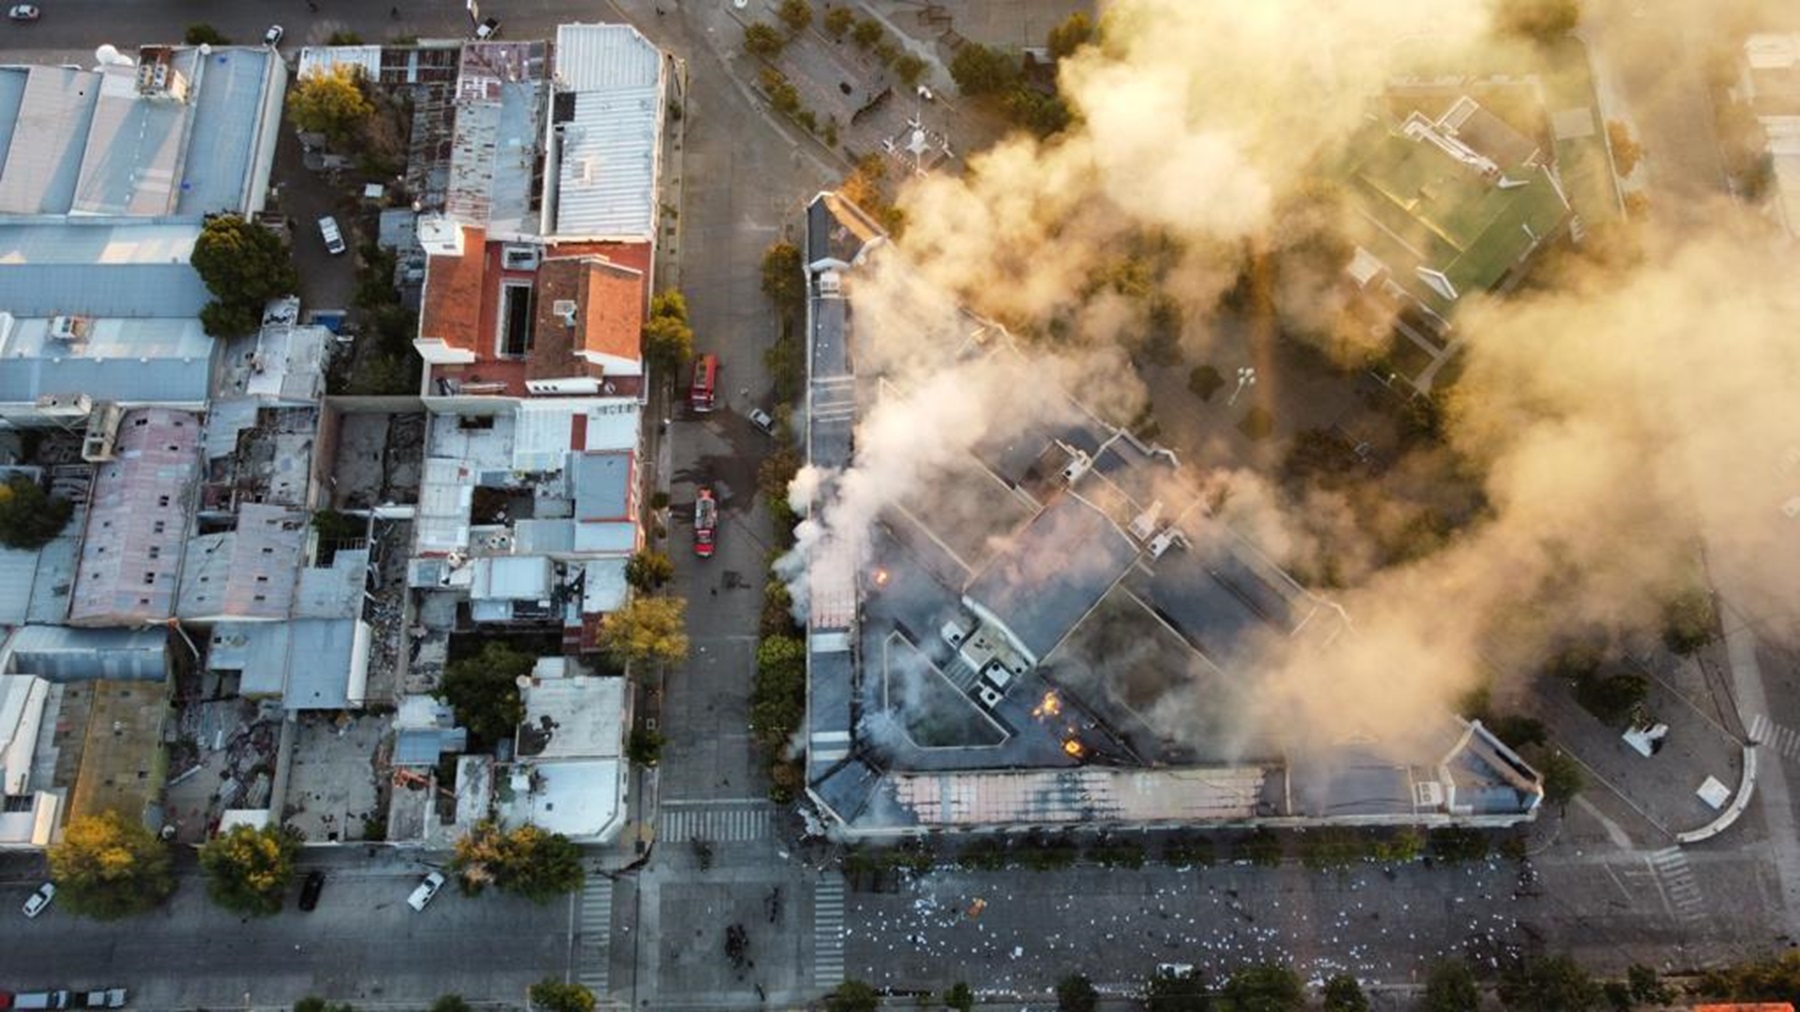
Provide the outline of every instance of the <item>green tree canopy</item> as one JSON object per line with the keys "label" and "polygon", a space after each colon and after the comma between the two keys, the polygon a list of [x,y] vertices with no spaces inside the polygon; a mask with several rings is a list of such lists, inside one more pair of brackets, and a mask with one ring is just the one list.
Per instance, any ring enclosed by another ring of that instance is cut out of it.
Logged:
{"label": "green tree canopy", "polygon": [[1690,655],[1715,638],[1718,626],[1718,617],[1710,594],[1705,588],[1693,587],[1676,594],[1664,607],[1664,621],[1663,640],[1668,649],[1682,656]]}
{"label": "green tree canopy", "polygon": [[1219,1012],[1301,1012],[1306,1004],[1306,995],[1298,975],[1287,966],[1276,964],[1261,964],[1244,967],[1232,973],[1221,990],[1214,1008]]}
{"label": "green tree canopy", "polygon": [[944,994],[944,1007],[964,1012],[970,1012],[974,1004],[974,994],[966,982],[958,981]]}
{"label": "green tree canopy", "polygon": [[12,548],[31,549],[39,548],[59,535],[67,525],[73,514],[73,504],[67,500],[50,496],[38,482],[16,473],[0,485],[0,543]]}
{"label": "green tree canopy", "polygon": [[183,41],[188,45],[204,45],[221,46],[230,44],[230,39],[224,35],[209,23],[191,23],[186,28]]}
{"label": "green tree canopy", "polygon": [[199,850],[199,863],[209,876],[209,894],[216,903],[230,910],[256,916],[272,915],[282,909],[285,893],[294,873],[298,842],[293,834],[280,826],[266,826],[260,829],[240,824],[228,832],[215,837]]}
{"label": "green tree canopy", "polygon": [[1337,974],[1327,979],[1324,985],[1322,994],[1323,1002],[1322,1006],[1323,1012],[1369,1012],[1370,1004],[1359,983],[1355,977],[1348,974]]}
{"label": "green tree canopy", "polygon": [[1196,971],[1184,974],[1158,973],[1149,979],[1144,990],[1145,1007],[1151,1012],[1209,1012],[1209,996],[1203,976]]}
{"label": "green tree canopy", "polygon": [[852,36],[856,45],[865,50],[874,48],[884,41],[886,32],[881,23],[872,17],[868,17],[857,21],[852,31]]}
{"label": "green tree canopy", "polygon": [[856,16],[853,10],[847,5],[832,6],[823,17],[823,24],[827,32],[833,36],[840,39],[856,25]]}
{"label": "green tree canopy", "polygon": [[528,823],[504,832],[492,821],[483,821],[455,843],[451,867],[467,890],[476,893],[490,884],[540,903],[581,888],[586,879],[579,848],[565,836]]}
{"label": "green tree canopy", "polygon": [[813,20],[813,10],[806,0],[782,0],[776,14],[792,33],[798,33],[807,28]]}
{"label": "green tree canopy", "polygon": [[744,49],[749,54],[764,59],[772,59],[780,53],[785,44],[785,39],[777,29],[765,22],[754,22],[746,26],[744,33]]}
{"label": "green tree canopy", "polygon": [[1020,78],[1019,60],[1004,51],[969,41],[958,49],[949,68],[952,76],[962,94],[969,97],[1002,93],[1011,88]]}
{"label": "green tree canopy", "polygon": [[214,297],[202,311],[202,321],[207,333],[214,336],[239,336],[253,332],[260,324],[263,306],[271,299],[295,291],[299,279],[292,265],[286,240],[270,229],[234,215],[220,215],[207,222],[195,244],[190,262]]}
{"label": "green tree canopy", "polygon": [[1060,60],[1071,55],[1082,46],[1092,41],[1094,33],[1093,24],[1085,11],[1074,11],[1065,20],[1051,28],[1048,34],[1046,44],[1053,59]]}
{"label": "green tree canopy", "polygon": [[1056,992],[1059,1012],[1095,1012],[1098,1001],[1098,994],[1091,982],[1085,975],[1073,974],[1063,978],[1057,985]]}
{"label": "green tree canopy", "polygon": [[468,1002],[459,994],[444,994],[436,999],[429,1008],[429,1012],[471,1012],[471,1008]]}
{"label": "green tree canopy", "polygon": [[293,1012],[354,1012],[354,1007],[348,1003],[334,1003],[316,995],[308,995],[296,1001],[292,1006]]}
{"label": "green tree canopy", "polygon": [[1584,779],[1580,765],[1568,754],[1559,749],[1545,755],[1539,765],[1543,777],[1544,799],[1549,804],[1563,806],[1575,798],[1584,787]]}
{"label": "green tree canopy", "polygon": [[874,1012],[879,1006],[879,994],[868,984],[860,980],[848,979],[839,984],[834,990],[825,996],[824,1002],[827,1012]]}
{"label": "green tree canopy", "polygon": [[1602,989],[1579,964],[1566,955],[1523,959],[1516,965],[1502,972],[1497,987],[1500,999],[1507,1008],[1519,1012],[1586,1012],[1598,1006],[1602,998]]}
{"label": "green tree canopy", "polygon": [[140,914],[161,904],[176,888],[168,847],[138,821],[131,820],[113,809],[99,814],[73,817],[65,828],[62,840],[48,850],[51,880],[57,885],[59,903],[77,913],[105,921]]}
{"label": "green tree canopy", "polygon": [[1447,959],[1434,962],[1429,969],[1421,1007],[1422,1012],[1467,1012],[1480,1006],[1480,993],[1472,972],[1464,961]]}
{"label": "green tree canopy", "polygon": [[637,598],[603,618],[599,634],[599,646],[615,663],[624,666],[644,662],[677,663],[687,657],[689,643],[685,628],[685,600],[680,598]]}
{"label": "green tree canopy", "polygon": [[554,978],[546,978],[528,988],[528,998],[532,1006],[545,1012],[593,1012],[596,1003],[593,993],[584,986],[574,983],[565,983]]}
{"label": "green tree canopy", "polygon": [[676,375],[693,353],[693,333],[687,321],[687,309],[684,296],[679,290],[669,289],[652,297],[650,315],[645,325],[643,335],[644,354],[653,367],[670,376]]}
{"label": "green tree canopy", "polygon": [[342,145],[352,140],[376,110],[363,90],[362,72],[358,66],[339,64],[329,70],[316,70],[304,76],[288,94],[287,114],[301,131],[324,134],[333,145]]}
{"label": "green tree canopy", "polygon": [[791,242],[781,241],[769,246],[762,259],[761,289],[780,312],[797,314],[805,310],[806,282],[801,251]]}
{"label": "green tree canopy", "polygon": [[667,554],[651,549],[643,549],[636,553],[628,560],[625,572],[626,580],[634,589],[647,594],[659,589],[674,576],[674,564]]}
{"label": "green tree canopy", "polygon": [[526,713],[516,680],[531,670],[535,658],[495,639],[484,643],[478,655],[453,661],[446,666],[443,679],[435,694],[454,708],[457,721],[478,742],[488,744],[512,738]]}

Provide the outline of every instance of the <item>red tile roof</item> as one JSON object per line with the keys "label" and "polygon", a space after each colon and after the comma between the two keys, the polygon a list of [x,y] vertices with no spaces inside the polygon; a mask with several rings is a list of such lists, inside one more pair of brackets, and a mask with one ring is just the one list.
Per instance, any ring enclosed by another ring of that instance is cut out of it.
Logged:
{"label": "red tile roof", "polygon": [[428,258],[420,322],[420,337],[440,338],[451,347],[475,352],[479,358],[490,356],[494,346],[493,313],[484,311],[488,300],[486,232],[479,227],[463,226],[463,253],[459,256],[433,256]]}
{"label": "red tile roof", "polygon": [[[635,361],[640,359],[641,333],[644,321],[645,279],[640,272],[592,255],[577,257],[557,257],[544,260],[539,270],[535,335],[529,373],[532,380],[602,375],[601,365],[581,356],[582,352]],[[573,301],[577,307],[573,326],[555,311],[558,301]]]}

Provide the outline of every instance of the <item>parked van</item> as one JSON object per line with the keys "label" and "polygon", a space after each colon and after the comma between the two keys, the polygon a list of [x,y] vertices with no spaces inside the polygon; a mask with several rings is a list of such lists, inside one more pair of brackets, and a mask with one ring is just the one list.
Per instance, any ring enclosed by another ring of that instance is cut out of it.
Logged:
{"label": "parked van", "polygon": [[321,236],[329,253],[333,255],[339,255],[344,253],[347,247],[338,224],[332,216],[322,216],[318,223]]}

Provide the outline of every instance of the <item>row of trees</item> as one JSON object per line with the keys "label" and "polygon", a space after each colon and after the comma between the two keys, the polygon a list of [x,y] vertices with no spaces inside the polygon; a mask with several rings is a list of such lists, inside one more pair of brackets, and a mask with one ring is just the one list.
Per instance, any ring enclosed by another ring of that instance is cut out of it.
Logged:
{"label": "row of trees", "polygon": [[[162,904],[177,888],[171,847],[137,821],[112,811],[71,819],[61,841],[48,850],[51,879],[58,887],[58,903],[75,913],[101,920],[113,920],[142,914]],[[456,843],[452,867],[466,892],[477,893],[489,885],[541,902],[581,888],[585,880],[580,851],[567,837],[527,824],[507,831],[485,821]],[[279,826],[252,827],[241,825],[214,837],[199,849],[198,860],[207,877],[208,895],[221,907],[253,917],[279,913],[293,880],[300,841],[293,831]]]}
{"label": "row of trees", "polygon": [[[1516,1012],[1592,1012],[1604,1006],[1625,1012],[1642,1005],[1665,1005],[1676,997],[1652,967],[1633,965],[1624,979],[1599,981],[1568,957],[1539,955],[1517,958],[1503,967],[1492,989],[1505,1007]],[[1293,969],[1277,962],[1247,965],[1214,982],[1197,970],[1157,973],[1144,983],[1141,994],[1148,1012],[1299,1012],[1310,1007],[1307,986]],[[1705,994],[1752,1000],[1791,998],[1800,987],[1800,957],[1739,965],[1709,974],[1700,981]],[[1430,965],[1416,1007],[1422,1012],[1469,1012],[1482,1006],[1483,989],[1467,961],[1444,959]],[[1359,980],[1341,972],[1319,983],[1319,1008],[1326,1012],[1369,1012],[1372,1005]],[[825,998],[827,1012],[873,1012],[880,1004],[880,993],[863,981],[847,980]],[[1099,993],[1086,975],[1072,974],[1059,981],[1054,990],[1059,1012],[1095,1012]],[[958,982],[942,995],[943,1008],[971,1009],[975,997],[966,983]]]}

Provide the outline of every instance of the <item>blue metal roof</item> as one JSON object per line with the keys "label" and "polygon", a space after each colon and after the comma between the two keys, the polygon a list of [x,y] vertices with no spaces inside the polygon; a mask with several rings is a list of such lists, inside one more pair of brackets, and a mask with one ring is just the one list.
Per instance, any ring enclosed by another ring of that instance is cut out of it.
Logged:
{"label": "blue metal roof", "polygon": [[8,656],[6,671],[34,674],[51,681],[62,682],[102,679],[160,681],[166,677],[168,655],[167,632],[161,625],[145,629],[104,628],[92,629],[53,625],[28,625],[17,630],[5,646]]}

